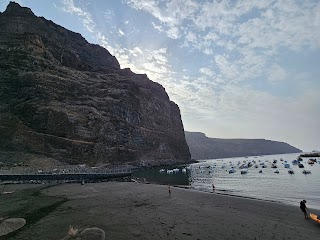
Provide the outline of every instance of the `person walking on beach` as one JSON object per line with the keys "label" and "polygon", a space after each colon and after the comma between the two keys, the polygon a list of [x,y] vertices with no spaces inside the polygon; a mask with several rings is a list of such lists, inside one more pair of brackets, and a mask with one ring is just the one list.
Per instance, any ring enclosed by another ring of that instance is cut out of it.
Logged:
{"label": "person walking on beach", "polygon": [[170,197],[171,195],[171,187],[172,186],[168,185],[168,191]]}
{"label": "person walking on beach", "polygon": [[309,219],[308,215],[307,214],[307,209],[308,211],[310,210],[306,207],[306,203],[307,201],[306,200],[302,200],[300,203],[300,208],[303,213],[304,213],[305,219]]}

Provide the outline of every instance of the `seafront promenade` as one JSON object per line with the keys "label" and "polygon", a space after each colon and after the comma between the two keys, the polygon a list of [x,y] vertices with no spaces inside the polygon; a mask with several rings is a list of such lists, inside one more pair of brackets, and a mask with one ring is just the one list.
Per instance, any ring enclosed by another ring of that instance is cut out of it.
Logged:
{"label": "seafront promenade", "polygon": [[101,168],[78,166],[74,166],[70,167],[66,166],[64,167],[55,168],[37,169],[30,169],[26,168],[22,169],[16,169],[0,170],[0,181],[9,181],[23,183],[28,182],[30,183],[44,181],[66,181],[64,182],[73,181],[100,181],[117,178],[128,177],[132,176],[132,168],[127,166],[122,166],[107,168]]}

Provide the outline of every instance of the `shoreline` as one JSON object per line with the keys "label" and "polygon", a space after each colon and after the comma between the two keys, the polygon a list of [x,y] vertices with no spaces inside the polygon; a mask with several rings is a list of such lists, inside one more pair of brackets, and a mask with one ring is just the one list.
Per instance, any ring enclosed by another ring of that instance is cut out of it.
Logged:
{"label": "shoreline", "polygon": [[[222,239],[289,239],[293,240],[308,239],[317,239],[320,229],[320,225],[310,220],[305,220],[300,208],[279,203],[263,201],[219,194],[209,194],[205,192],[177,187],[172,187],[169,197],[167,185],[146,184],[131,182],[106,182],[104,183],[68,184],[62,184],[54,186],[44,186],[39,197],[46,199],[68,199],[64,203],[32,225],[23,229],[11,239],[15,240],[28,239],[38,240],[43,239],[62,239],[67,232],[70,225],[82,228],[89,227],[97,227],[103,229],[106,234],[106,239]],[[5,196],[9,202],[10,197],[20,197],[26,200],[22,193],[24,188],[31,191],[34,186],[16,186],[17,190],[12,196]],[[0,218],[3,211],[9,206],[0,206]],[[9,204],[16,204],[12,200]],[[18,218],[19,211],[16,212]]]}
{"label": "shoreline", "polygon": [[[299,206],[299,202],[296,202],[296,204],[290,204],[290,202],[271,199],[267,199],[250,196],[240,195],[234,194],[234,192],[227,190],[216,189],[213,193],[213,191],[203,191],[190,186],[191,185],[177,185],[173,184],[172,187],[174,187],[188,190],[198,192],[210,194],[214,194],[239,198],[248,199],[254,200],[267,202],[281,204],[288,206],[296,207]],[[167,186],[167,184],[162,183],[158,182],[138,181],[133,181],[142,184],[151,184],[163,186]],[[320,214],[320,207],[318,208],[312,208],[308,207],[315,212],[319,212]],[[226,192],[231,192],[229,193]]]}
{"label": "shoreline", "polygon": [[[291,204],[288,202],[270,199],[266,199],[255,197],[240,195],[235,194],[231,193],[223,193],[226,192],[232,192],[228,190],[216,190],[215,192],[211,191],[212,192],[198,190],[194,188],[181,186],[179,185],[171,185],[174,187],[190,190],[192,191],[205,193],[210,194],[215,194],[224,196],[228,196],[238,198],[247,199],[265,202],[281,204],[292,207],[299,207],[299,202],[298,202],[295,204]],[[320,208],[310,208],[310,207],[308,208],[314,211],[315,212],[319,212],[320,214]],[[149,184],[154,184],[158,185],[158,184],[159,183],[151,183]],[[163,184],[159,184],[160,185],[162,185]]]}

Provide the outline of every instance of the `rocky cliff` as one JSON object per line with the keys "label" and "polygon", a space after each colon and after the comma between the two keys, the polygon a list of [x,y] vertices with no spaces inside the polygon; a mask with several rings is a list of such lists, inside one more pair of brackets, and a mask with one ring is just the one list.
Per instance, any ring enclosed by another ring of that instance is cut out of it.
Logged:
{"label": "rocky cliff", "polygon": [[208,138],[204,133],[196,132],[185,132],[187,142],[193,159],[212,159],[234,157],[252,156],[263,155],[277,154],[292,153],[297,153],[302,151],[286,143],[262,139],[230,139]]}
{"label": "rocky cliff", "polygon": [[67,164],[87,163],[91,165],[127,163],[149,165],[173,163],[190,161],[190,154],[185,139],[179,108],[169,97],[161,85],[148,79],[146,75],[135,74],[128,69],[121,69],[116,58],[105,49],[97,45],[89,44],[80,34],[72,32],[41,17],[36,17],[30,9],[11,2],[0,16],[0,150],[3,156],[18,153],[32,154],[40,161],[44,158],[54,159]]}

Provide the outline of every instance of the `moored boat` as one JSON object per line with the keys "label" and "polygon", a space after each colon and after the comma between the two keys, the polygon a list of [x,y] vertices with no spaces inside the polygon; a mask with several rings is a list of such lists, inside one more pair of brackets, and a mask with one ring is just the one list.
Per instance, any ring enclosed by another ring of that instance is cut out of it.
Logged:
{"label": "moored boat", "polygon": [[294,165],[298,165],[299,163],[299,161],[297,160],[293,160],[292,163]]}
{"label": "moored boat", "polygon": [[288,170],[289,175],[290,174],[294,174],[294,172],[291,168],[290,170]]}
{"label": "moored boat", "polygon": [[239,172],[242,174],[247,174],[248,173],[248,169],[243,169]]}
{"label": "moored boat", "polygon": [[303,170],[302,173],[305,174],[311,174],[311,171],[309,170]]}
{"label": "moored boat", "polygon": [[274,162],[271,166],[271,168],[277,168],[277,166]]}
{"label": "moored boat", "polygon": [[284,165],[285,168],[290,168],[290,164],[286,163]]}
{"label": "moored boat", "polygon": [[310,165],[313,165],[315,162],[314,163],[313,159],[309,159],[307,163]]}

